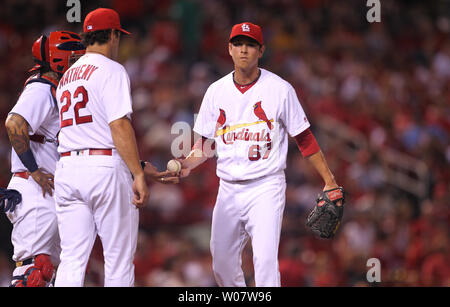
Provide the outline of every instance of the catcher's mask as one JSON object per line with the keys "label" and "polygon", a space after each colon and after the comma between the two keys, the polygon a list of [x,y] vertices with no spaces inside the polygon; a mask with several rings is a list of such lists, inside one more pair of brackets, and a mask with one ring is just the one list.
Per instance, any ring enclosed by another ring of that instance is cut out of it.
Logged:
{"label": "catcher's mask", "polygon": [[35,41],[32,47],[32,51],[33,59],[36,64],[33,68],[29,70],[30,72],[38,70],[42,68],[46,68],[55,72],[62,74],[80,57],[85,53],[85,48],[81,42],[81,37],[75,33],[67,31],[56,31],[50,33],[49,37],[43,35]]}

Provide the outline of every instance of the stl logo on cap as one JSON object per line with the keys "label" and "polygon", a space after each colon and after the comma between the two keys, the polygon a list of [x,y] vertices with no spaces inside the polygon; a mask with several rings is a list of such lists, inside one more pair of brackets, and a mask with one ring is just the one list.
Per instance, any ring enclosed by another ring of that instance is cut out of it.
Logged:
{"label": "stl logo on cap", "polygon": [[250,28],[249,25],[244,23],[241,27],[242,27],[242,31],[245,32],[250,32]]}
{"label": "stl logo on cap", "polygon": [[249,37],[255,40],[260,44],[258,45],[263,45],[263,37],[261,27],[257,25],[250,22],[242,22],[244,23],[235,24],[232,28],[231,35],[230,33],[229,41],[230,41],[235,37],[241,35]]}
{"label": "stl logo on cap", "polygon": [[92,30],[93,26],[92,28],[92,25],[88,25],[87,28],[87,30]]}

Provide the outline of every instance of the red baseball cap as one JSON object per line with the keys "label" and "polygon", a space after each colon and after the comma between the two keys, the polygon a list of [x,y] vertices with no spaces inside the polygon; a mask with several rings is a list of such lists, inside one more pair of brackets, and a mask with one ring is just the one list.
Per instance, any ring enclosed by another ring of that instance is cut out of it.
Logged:
{"label": "red baseball cap", "polygon": [[241,35],[249,37],[255,40],[261,45],[263,45],[263,36],[262,32],[261,27],[255,24],[249,22],[245,22],[243,23],[237,24],[233,26],[230,36],[229,41],[230,41],[235,37]]}
{"label": "red baseball cap", "polygon": [[119,14],[115,10],[107,8],[99,8],[90,12],[85,18],[83,28],[84,33],[91,32],[100,30],[113,29],[118,30],[126,34],[132,34],[121,27]]}

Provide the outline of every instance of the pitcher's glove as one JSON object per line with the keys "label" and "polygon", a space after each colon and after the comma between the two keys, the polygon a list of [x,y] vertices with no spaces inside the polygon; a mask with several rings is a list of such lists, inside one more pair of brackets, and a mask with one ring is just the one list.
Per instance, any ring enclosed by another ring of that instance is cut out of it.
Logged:
{"label": "pitcher's glove", "polygon": [[[345,192],[343,187],[333,189],[324,191],[317,197],[316,203],[317,203],[307,218],[306,226],[310,227],[313,233],[322,238],[330,239],[333,238],[341,223],[345,198]],[[336,206],[339,201],[341,202],[340,206]]]}

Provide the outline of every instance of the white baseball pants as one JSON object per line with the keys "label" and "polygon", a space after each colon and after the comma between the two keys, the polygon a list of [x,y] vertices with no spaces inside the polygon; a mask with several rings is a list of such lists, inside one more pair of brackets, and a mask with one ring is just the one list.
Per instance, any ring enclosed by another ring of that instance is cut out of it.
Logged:
{"label": "white baseball pants", "polygon": [[54,265],[59,264],[60,244],[58,232],[54,198],[47,194],[43,198],[41,187],[30,177],[27,179],[16,177],[12,178],[7,188],[16,190],[20,192],[22,196],[22,202],[17,205],[13,213],[8,212],[7,215],[13,226],[11,235],[11,239],[14,249],[13,261],[21,261],[39,254],[49,254]]}
{"label": "white baseball pants", "polygon": [[230,287],[246,287],[242,266],[242,251],[250,237],[252,245],[254,270],[255,276],[255,287],[280,287],[280,275],[278,265],[278,251],[285,201],[285,195],[286,185],[284,171],[258,179],[240,182],[229,182],[221,180],[212,219],[212,229],[210,246],[212,255],[214,276],[219,286]]}
{"label": "white baseball pants", "polygon": [[95,239],[98,233],[103,247],[105,264],[104,270],[105,274],[104,286],[118,286],[122,287],[134,285],[134,266],[133,262],[136,249],[139,217],[138,210],[132,203],[133,196],[131,172],[115,150],[112,156],[91,156],[87,155],[60,157],[55,174],[55,190],[56,208],[62,249],[61,256],[61,262],[57,271],[55,286],[83,286],[86,268]]}

